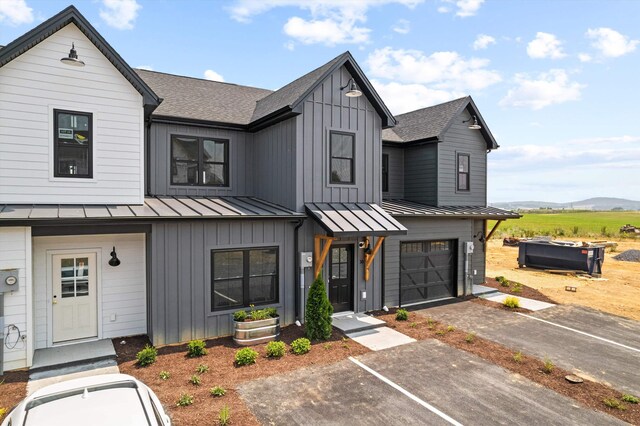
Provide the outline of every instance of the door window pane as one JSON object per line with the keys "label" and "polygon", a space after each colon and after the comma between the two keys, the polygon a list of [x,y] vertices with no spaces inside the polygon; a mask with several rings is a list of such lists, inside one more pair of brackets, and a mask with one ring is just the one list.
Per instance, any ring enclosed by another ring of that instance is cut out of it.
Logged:
{"label": "door window pane", "polygon": [[80,258],[67,258],[61,259],[61,298],[66,298],[84,296],[89,296],[89,265],[87,256]]}

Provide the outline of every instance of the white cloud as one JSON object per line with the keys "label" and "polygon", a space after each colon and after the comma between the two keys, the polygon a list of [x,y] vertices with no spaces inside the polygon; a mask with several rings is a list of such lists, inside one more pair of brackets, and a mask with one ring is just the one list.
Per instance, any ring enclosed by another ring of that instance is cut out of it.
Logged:
{"label": "white cloud", "polygon": [[514,78],[516,86],[508,91],[507,95],[498,104],[504,107],[512,107],[529,108],[534,110],[538,110],[551,105],[556,104],[579,100],[581,95],[581,90],[587,86],[571,81],[567,72],[562,69],[552,69],[533,78],[524,73],[517,73]]}
{"label": "white cloud", "polygon": [[101,0],[105,9],[100,8],[100,17],[110,26],[121,30],[134,29],[134,22],[137,18],[138,12],[142,7],[136,0]]}
{"label": "white cloud", "polygon": [[582,62],[586,63],[587,62],[591,62],[592,60],[592,59],[591,55],[584,53],[579,53],[578,55],[578,59]]}
{"label": "white cloud", "polygon": [[374,50],[369,56],[367,62],[372,77],[394,80],[399,83],[420,84],[428,84],[432,90],[442,90],[461,93],[480,90],[501,81],[501,75],[496,71],[488,69],[489,61],[485,59],[473,58],[465,59],[456,52],[435,52],[430,55],[425,55],[422,51],[401,49],[395,50],[389,47]]}
{"label": "white cloud", "polygon": [[205,79],[214,81],[223,82],[225,81],[222,75],[210,69],[209,69],[204,72],[204,77]]}
{"label": "white cloud", "polygon": [[302,0],[236,0],[234,4],[229,8],[232,18],[240,22],[250,22],[251,18],[278,7],[291,7],[310,12],[310,17],[291,16],[286,22],[283,29],[286,34],[301,43],[306,44],[314,44],[319,43],[331,46],[338,44],[360,44],[368,42],[370,38],[371,30],[363,25],[367,19],[367,12],[369,8],[389,4],[399,4],[412,8],[425,0],[361,0],[355,1],[333,0],[318,0],[314,1]]}
{"label": "white cloud", "polygon": [[532,58],[539,59],[543,58],[560,59],[567,55],[565,55],[562,49],[562,42],[553,34],[541,32],[537,32],[535,39],[528,43],[527,48],[527,54]]}
{"label": "white cloud", "polygon": [[[468,17],[476,15],[485,0],[441,0],[443,3],[455,5],[456,9],[456,16],[461,17]],[[448,13],[452,11],[452,8],[447,5],[443,5],[438,7],[437,11],[440,13]]]}
{"label": "white cloud", "polygon": [[385,102],[393,114],[400,114],[433,105],[448,101],[465,96],[465,92],[460,92],[435,89],[431,89],[422,84],[405,84],[394,82],[384,83],[375,79],[371,81],[376,90]]}
{"label": "white cloud", "polygon": [[135,68],[143,70],[152,71],[154,70],[152,65],[140,65],[136,67]]}
{"label": "white cloud", "polygon": [[295,50],[295,43],[293,41],[289,41],[284,44],[285,49],[291,51]]}
{"label": "white cloud", "polygon": [[590,29],[586,32],[586,37],[593,40],[592,46],[601,52],[602,55],[606,57],[619,57],[634,51],[640,42],[640,40],[631,40],[626,36],[610,28],[600,27],[602,28]]}
{"label": "white cloud", "polygon": [[410,31],[410,22],[407,20],[403,19],[399,19],[396,23],[392,29],[396,32],[400,34],[408,34]]}
{"label": "white cloud", "polygon": [[6,22],[12,25],[28,24],[34,21],[33,9],[27,5],[26,0],[0,0],[0,22]]}
{"label": "white cloud", "polygon": [[488,46],[492,44],[496,44],[496,40],[494,37],[484,34],[479,34],[476,38],[472,46],[474,50],[480,50],[488,48]]}

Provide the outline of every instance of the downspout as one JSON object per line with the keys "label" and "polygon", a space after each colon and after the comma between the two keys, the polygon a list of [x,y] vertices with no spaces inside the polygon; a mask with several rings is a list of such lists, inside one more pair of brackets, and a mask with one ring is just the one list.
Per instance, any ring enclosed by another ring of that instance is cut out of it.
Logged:
{"label": "downspout", "polygon": [[150,137],[152,120],[151,116],[148,117],[146,129],[147,129],[145,140],[146,147],[145,148],[145,155],[146,159],[145,170],[145,176],[146,180],[145,185],[145,194],[150,197],[150,178],[151,174],[150,169],[151,162],[150,153],[150,149],[151,135]]}
{"label": "downspout", "polygon": [[299,243],[299,228],[304,224],[304,219],[299,219],[296,223],[294,230],[294,276],[298,276],[297,275],[300,270],[300,283],[296,283],[295,288],[295,316],[296,320],[302,322],[302,320],[300,317],[300,301],[301,291],[304,286],[304,271],[300,266]]}

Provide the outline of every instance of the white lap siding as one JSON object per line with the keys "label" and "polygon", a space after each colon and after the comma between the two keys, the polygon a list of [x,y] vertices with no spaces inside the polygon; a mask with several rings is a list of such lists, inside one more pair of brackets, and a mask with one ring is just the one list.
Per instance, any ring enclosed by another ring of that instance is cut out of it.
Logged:
{"label": "white lap siding", "polygon": [[[121,74],[75,25],[71,23],[0,68],[0,191],[3,203],[75,204],[143,204],[143,159],[144,125],[142,97]],[[93,179],[53,178],[53,112],[54,108],[93,113],[93,150],[94,162]],[[68,66],[60,62],[60,57],[67,56],[73,41],[81,60],[87,63],[85,67]]]}
{"label": "white lap siding", "polygon": [[[31,300],[28,296],[31,290],[31,230],[27,227],[6,227],[0,229],[0,269],[18,269],[18,290],[4,294],[4,307],[5,327],[2,331],[3,335],[7,335],[7,326],[12,325],[16,326],[22,335],[28,336],[28,331],[31,324],[31,320],[28,315]],[[30,363],[29,349],[30,341],[18,339],[18,333],[13,329],[1,350],[4,350],[4,361],[3,366],[4,370],[9,370],[27,367]]]}
{"label": "white lap siding", "polygon": [[[51,345],[51,284],[47,271],[48,257],[56,250],[84,252],[98,251],[98,332],[100,338],[109,338],[146,333],[146,271],[145,234],[110,234],[104,235],[36,237],[33,242],[35,329],[35,349],[43,348]],[[108,264],[113,246],[115,246],[118,258],[122,261],[119,266],[113,267]]]}

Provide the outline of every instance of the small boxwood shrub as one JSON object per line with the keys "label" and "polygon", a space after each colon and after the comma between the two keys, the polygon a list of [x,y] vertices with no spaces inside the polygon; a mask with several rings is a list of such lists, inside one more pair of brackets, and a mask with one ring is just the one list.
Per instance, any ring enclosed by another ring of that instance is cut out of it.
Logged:
{"label": "small boxwood shrub", "polygon": [[396,320],[399,321],[404,321],[408,320],[408,311],[404,309],[398,309],[396,312]]}
{"label": "small boxwood shrub", "polygon": [[194,400],[194,396],[184,393],[180,395],[180,397],[176,404],[177,406],[184,407],[188,406],[193,404]]}
{"label": "small boxwood shrub", "polygon": [[221,397],[225,395],[226,394],[226,390],[223,388],[219,386],[216,386],[210,389],[210,394],[215,397]]}
{"label": "small boxwood shrub", "polygon": [[258,356],[258,352],[250,348],[242,348],[236,352],[235,357],[235,363],[239,366],[249,365],[255,363]]}
{"label": "small boxwood shrub", "polygon": [[504,301],[503,304],[505,306],[512,309],[519,308],[520,306],[520,302],[518,298],[513,296],[507,296]]}
{"label": "small boxwood shrub", "polygon": [[309,352],[311,348],[311,344],[309,339],[305,338],[298,338],[291,343],[291,348],[293,353],[297,355],[300,355],[305,354]]}
{"label": "small boxwood shrub", "polygon": [[188,352],[187,353],[188,357],[198,357],[202,356],[207,355],[206,344],[203,340],[197,339],[195,340],[191,340],[187,345]]}
{"label": "small boxwood shrub", "polygon": [[248,315],[246,311],[242,310],[240,310],[235,312],[234,313],[233,315],[234,321],[240,322],[244,322],[246,320]]}
{"label": "small boxwood shrub", "polygon": [[469,332],[465,337],[465,341],[468,343],[473,343],[475,338],[475,332]]}
{"label": "small boxwood shrub", "polygon": [[267,344],[266,349],[266,353],[267,357],[274,358],[279,358],[284,356],[286,350],[286,346],[284,342],[278,341],[272,341]]}
{"label": "small boxwood shrub", "polygon": [[154,347],[147,344],[144,349],[143,349],[136,354],[138,364],[143,367],[150,365],[156,362],[157,356],[157,349]]}
{"label": "small boxwood shrub", "polygon": [[523,355],[522,352],[518,351],[513,356],[513,358],[514,362],[518,363],[522,363],[523,359]]}

